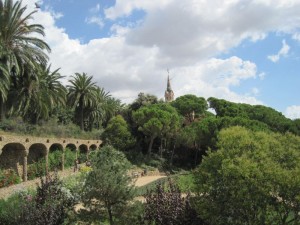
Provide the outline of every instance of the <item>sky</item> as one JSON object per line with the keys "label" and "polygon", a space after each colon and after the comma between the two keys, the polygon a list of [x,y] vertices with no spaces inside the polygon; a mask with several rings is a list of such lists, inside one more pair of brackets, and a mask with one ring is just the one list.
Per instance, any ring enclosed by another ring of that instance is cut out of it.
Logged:
{"label": "sky", "polygon": [[43,39],[51,46],[50,61],[52,70],[60,68],[61,75],[65,76],[63,83],[67,85],[73,74],[85,72],[94,79],[98,86],[102,87],[124,103],[131,103],[140,92],[152,94],[163,99],[167,83],[168,70],[171,80],[171,85],[176,97],[187,94],[192,94],[206,98],[214,97],[240,103],[261,104],[275,109],[291,119],[300,118],[300,0],[109,0],[23,0],[23,4],[27,6],[27,12],[35,10],[35,1],[41,6],[33,16],[32,22],[44,25],[46,35]]}

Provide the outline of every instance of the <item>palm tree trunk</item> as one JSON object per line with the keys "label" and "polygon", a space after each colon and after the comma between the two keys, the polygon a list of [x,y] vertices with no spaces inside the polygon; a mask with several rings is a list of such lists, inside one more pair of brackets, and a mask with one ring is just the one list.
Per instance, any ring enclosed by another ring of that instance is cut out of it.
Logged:
{"label": "palm tree trunk", "polygon": [[82,99],[79,104],[80,104],[80,117],[79,115],[80,119],[80,129],[83,130],[84,130],[84,126],[83,111],[83,104]]}
{"label": "palm tree trunk", "polygon": [[5,118],[5,112],[4,107],[5,105],[3,100],[1,96],[0,99],[0,121],[3,121]]}

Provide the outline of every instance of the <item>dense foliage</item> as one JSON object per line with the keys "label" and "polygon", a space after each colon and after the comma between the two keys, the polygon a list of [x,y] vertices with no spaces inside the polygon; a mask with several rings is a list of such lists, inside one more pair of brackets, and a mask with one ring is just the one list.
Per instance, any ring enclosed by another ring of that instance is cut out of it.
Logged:
{"label": "dense foliage", "polygon": [[38,24],[32,24],[31,20],[36,11],[31,12],[27,14],[26,6],[23,6],[21,1],[5,0],[1,0],[0,3],[0,122],[7,118],[21,117],[27,123],[35,124],[55,118],[62,124],[70,123],[70,117],[75,124],[79,125],[81,130],[91,131],[94,128],[99,129],[103,123],[105,124],[121,107],[120,101],[113,98],[106,92],[95,84],[93,77],[83,73],[77,73],[69,80],[70,84],[65,87],[60,81],[63,76],[59,74],[59,69],[52,70],[48,62],[48,58],[47,53],[50,52],[50,47],[43,41],[44,29],[42,25]]}
{"label": "dense foliage", "polygon": [[299,224],[300,200],[300,138],[290,134],[281,135],[279,134],[269,134],[262,132],[254,132],[241,127],[234,127],[220,131],[217,152],[211,152],[203,161],[195,173],[198,196],[198,211],[212,224],[292,224],[294,225]]}
{"label": "dense foliage", "polygon": [[196,211],[192,208],[189,200],[189,196],[183,198],[182,193],[179,188],[175,183],[170,180],[168,180],[166,188],[162,183],[157,184],[155,189],[148,192],[145,196],[145,210],[144,219],[146,224],[151,224],[155,221],[155,225],[199,225],[204,224],[201,220],[197,215]]}
{"label": "dense foliage", "polygon": [[130,165],[124,154],[114,149],[113,147],[108,146],[102,148],[101,151],[96,152],[92,157],[92,170],[87,175],[83,190],[83,202],[88,211],[93,214],[92,218],[95,218],[95,221],[99,221],[104,218],[109,218],[110,225],[113,225],[116,218],[118,218],[118,213],[122,208],[126,206],[128,201],[133,199],[134,193],[134,189],[132,179],[128,174],[128,172]]}
{"label": "dense foliage", "polygon": [[[0,0],[0,132],[24,133],[38,136],[43,135],[65,137],[103,139],[105,147],[91,155],[92,167],[83,167],[80,175],[64,186],[57,177],[47,177],[38,188],[36,195],[26,194],[12,197],[10,201],[0,201],[0,224],[61,224],[73,221],[119,224],[137,224],[141,223],[170,225],[181,224],[202,224],[199,215],[208,224],[214,225],[299,224],[300,200],[300,166],[300,119],[291,120],[270,107],[237,103],[211,97],[206,100],[202,97],[189,94],[181,96],[171,103],[166,103],[151,94],[140,93],[132,103],[126,106],[97,85],[93,77],[85,73],[76,73],[70,77],[68,85],[64,86],[60,81],[64,76],[59,73],[59,69],[52,69],[48,60],[49,46],[43,41],[44,29],[41,24],[32,24],[31,20],[36,11],[27,13],[26,8],[21,1]],[[128,172],[130,165],[124,154],[133,162],[145,169],[154,167],[171,172],[183,169],[196,169],[193,176],[186,177],[190,185],[180,185],[184,190],[197,192],[197,197],[191,202],[187,199],[182,199],[180,189],[171,182],[167,188],[160,185],[146,195],[146,203],[133,203],[133,184]],[[50,171],[71,167],[76,159],[85,162],[88,156],[85,152],[76,153],[70,150],[63,151],[50,151],[48,158]],[[14,170],[2,170],[0,165],[0,188],[21,182]],[[32,179],[38,176],[46,175],[45,158],[28,165],[28,178]],[[85,205],[85,210],[67,215],[74,203],[74,196]]]}

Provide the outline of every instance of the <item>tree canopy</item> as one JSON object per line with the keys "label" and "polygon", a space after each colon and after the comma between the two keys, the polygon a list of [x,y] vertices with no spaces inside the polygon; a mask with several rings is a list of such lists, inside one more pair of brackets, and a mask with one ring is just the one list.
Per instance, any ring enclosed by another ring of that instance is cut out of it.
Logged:
{"label": "tree canopy", "polygon": [[204,215],[206,220],[214,224],[298,224],[299,219],[300,201],[300,179],[298,175],[300,171],[300,138],[290,134],[269,134],[257,131],[251,131],[241,127],[232,127],[221,131],[218,140],[218,151],[209,153],[195,172],[196,183],[198,190],[198,210]]}
{"label": "tree canopy", "polygon": [[131,165],[123,153],[116,150],[110,146],[105,146],[92,157],[92,169],[87,176],[84,187],[83,201],[86,207],[95,213],[94,214],[100,220],[103,215],[103,208],[105,209],[109,219],[110,225],[114,225],[114,217],[118,215],[118,208],[127,204],[127,201],[132,200],[134,193],[134,183],[128,173],[128,171]]}

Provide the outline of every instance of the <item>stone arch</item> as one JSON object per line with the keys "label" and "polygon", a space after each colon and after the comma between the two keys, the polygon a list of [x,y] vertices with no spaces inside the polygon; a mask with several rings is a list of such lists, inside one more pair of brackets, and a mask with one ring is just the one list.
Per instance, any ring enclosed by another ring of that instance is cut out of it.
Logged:
{"label": "stone arch", "polygon": [[47,153],[47,148],[44,144],[40,143],[34,143],[36,144],[32,144],[29,148],[28,160],[28,164],[31,164],[38,161],[43,158],[46,157]]}
{"label": "stone arch", "polygon": [[63,149],[64,149],[62,145],[58,143],[54,143],[50,146],[49,151],[50,152],[57,151],[58,150],[63,151]]}
{"label": "stone arch", "polygon": [[95,144],[93,144],[88,148],[92,151],[97,150],[97,145]]}
{"label": "stone arch", "polygon": [[66,145],[66,148],[68,148],[72,151],[77,151],[77,148],[75,144],[71,143],[70,143]]}
{"label": "stone arch", "polygon": [[23,175],[24,169],[23,167],[24,163],[24,158],[27,154],[26,149],[23,144],[17,143],[9,143],[5,145],[4,145],[2,149],[2,152],[0,156],[0,168],[5,170],[10,169],[14,170],[20,177]]}

